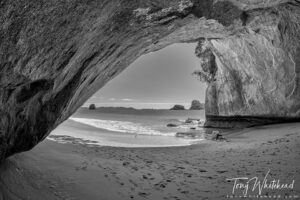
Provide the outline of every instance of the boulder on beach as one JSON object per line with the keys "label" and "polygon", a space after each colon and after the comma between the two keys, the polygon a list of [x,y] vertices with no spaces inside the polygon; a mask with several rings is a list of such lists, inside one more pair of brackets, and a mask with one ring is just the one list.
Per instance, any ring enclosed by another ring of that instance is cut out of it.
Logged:
{"label": "boulder on beach", "polygon": [[213,140],[225,140],[225,139],[222,134],[218,131],[212,131],[211,138]]}
{"label": "boulder on beach", "polygon": [[169,110],[185,110],[184,106],[180,105],[175,105]]}
{"label": "boulder on beach", "polygon": [[200,119],[189,118],[185,120],[185,123],[199,123],[200,121]]}
{"label": "boulder on beach", "polygon": [[204,109],[204,104],[203,103],[199,103],[201,102],[197,100],[193,100],[191,104],[190,110],[200,110]]}
{"label": "boulder on beach", "polygon": [[89,109],[90,110],[95,110],[96,108],[95,104],[90,104]]}

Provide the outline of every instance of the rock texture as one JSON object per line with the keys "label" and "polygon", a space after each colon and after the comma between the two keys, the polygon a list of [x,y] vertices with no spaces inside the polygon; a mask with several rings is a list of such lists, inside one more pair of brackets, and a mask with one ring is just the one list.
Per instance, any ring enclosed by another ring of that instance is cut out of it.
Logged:
{"label": "rock texture", "polygon": [[[210,80],[206,95],[206,114],[208,118],[207,126],[218,126],[226,127],[227,122],[223,126],[219,119],[224,115],[224,121],[230,121],[229,128],[234,120],[241,121],[246,120],[249,125],[254,124],[259,124],[283,121],[299,121],[300,111],[300,84],[299,80],[300,64],[299,60],[300,52],[300,11],[299,6],[294,6],[291,4],[285,4],[275,8],[271,8],[264,11],[255,11],[247,12],[247,16],[244,21],[246,27],[243,33],[239,34],[220,40],[203,41],[198,44],[203,53],[212,52],[206,56],[206,63],[202,66],[211,65],[206,71],[210,76]],[[214,115],[218,119],[215,124]],[[241,119],[235,116],[243,116]]]}
{"label": "rock texture", "polygon": [[201,41],[197,53],[201,56],[204,50],[208,69],[204,71],[210,77],[206,101],[206,111],[209,120],[215,117],[243,115],[248,116],[299,117],[300,46],[299,41],[299,2],[295,0],[275,0],[271,1],[251,0],[104,0],[74,0],[64,1],[54,0],[42,1],[20,0],[1,0],[0,6],[0,160],[13,154],[31,149],[48,135],[55,127],[66,119],[95,92],[116,76],[138,57],[149,52],[158,50],[176,42],[192,42]]}

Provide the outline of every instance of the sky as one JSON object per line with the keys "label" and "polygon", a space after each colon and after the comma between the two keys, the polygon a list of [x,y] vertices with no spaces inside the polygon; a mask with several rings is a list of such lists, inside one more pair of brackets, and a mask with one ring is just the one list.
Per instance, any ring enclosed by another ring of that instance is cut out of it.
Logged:
{"label": "sky", "polygon": [[200,65],[199,60],[194,54],[196,44],[193,43],[189,44],[174,44],[161,50],[144,55],[139,58],[120,74],[104,86],[87,101],[84,106],[87,106],[92,103],[96,104],[96,106],[111,106],[116,107],[121,106],[139,108],[169,108],[176,104],[181,104],[187,107],[190,105],[191,101],[195,99],[204,102],[205,96],[206,84],[201,82],[195,78],[192,74],[194,70],[199,69]]}

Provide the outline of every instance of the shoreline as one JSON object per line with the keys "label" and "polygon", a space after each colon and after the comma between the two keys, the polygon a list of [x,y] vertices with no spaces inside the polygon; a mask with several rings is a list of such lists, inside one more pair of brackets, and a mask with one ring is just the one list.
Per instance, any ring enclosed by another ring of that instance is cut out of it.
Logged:
{"label": "shoreline", "polygon": [[[300,196],[300,167],[298,163],[300,156],[300,123],[289,124],[271,125],[245,129],[224,135],[230,142],[221,142],[205,140],[199,144],[182,147],[132,148],[116,147],[97,147],[93,145],[73,144],[62,144],[52,141],[46,140],[29,152],[22,153],[9,158],[0,167],[0,199],[63,199],[73,200],[78,199],[99,199],[116,200],[137,199],[141,200],[148,199],[180,199],[185,200],[208,199],[227,199],[226,195],[231,195],[233,183],[226,181],[227,178],[242,177],[251,177],[258,176],[261,180],[270,169],[270,178],[279,179],[283,182],[295,181],[293,191],[277,190],[264,190],[264,194],[272,195],[285,194]],[[237,189],[236,194],[241,194]]]}
{"label": "shoreline", "polygon": [[146,148],[157,147],[162,147],[167,146],[171,147],[182,146],[188,146],[200,140],[204,139],[203,134],[199,132],[196,138],[184,138],[176,137],[176,130],[172,130],[172,134],[169,133],[165,135],[161,134],[162,135],[139,134],[118,132],[116,131],[111,131],[99,128],[71,120],[68,120],[54,130],[47,138],[53,140],[57,140],[61,142],[72,142],[72,140],[83,143],[91,143],[100,146],[126,147],[131,148],[148,147]]}
{"label": "shoreline", "polygon": [[[189,142],[185,143],[171,144],[167,144],[161,145],[163,144],[155,145],[130,145],[126,146],[123,144],[119,144],[115,143],[108,145],[110,144],[100,144],[96,141],[88,140],[86,140],[82,138],[78,138],[66,135],[52,135],[54,136],[49,136],[45,139],[51,141],[53,141],[62,144],[78,144],[85,145],[89,147],[101,147],[122,148],[134,149],[141,148],[162,148],[183,147],[195,145],[202,143],[200,142],[206,140],[204,139],[185,139]],[[154,138],[152,137],[158,138],[162,138],[167,140],[170,139],[178,139],[174,136],[149,136],[141,135],[137,137],[139,137],[144,139],[147,140],[147,136],[149,138]]]}

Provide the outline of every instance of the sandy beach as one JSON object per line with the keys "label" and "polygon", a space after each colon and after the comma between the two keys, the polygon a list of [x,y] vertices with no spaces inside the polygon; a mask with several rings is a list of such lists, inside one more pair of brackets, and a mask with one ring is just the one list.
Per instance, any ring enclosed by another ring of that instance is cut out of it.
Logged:
{"label": "sandy beach", "polygon": [[[205,199],[225,199],[232,198],[239,199],[242,192],[239,188],[234,191],[234,198],[227,195],[232,195],[234,182],[226,179],[239,177],[258,178],[262,182],[267,173],[268,182],[274,179],[280,180],[280,183],[293,184],[293,189],[263,189],[261,195],[281,195],[281,199],[290,196],[294,199],[300,198],[300,123],[280,124],[246,129],[225,135],[229,142],[205,140],[199,144],[184,147],[148,148],[129,148],[105,147],[83,144],[76,140],[71,140],[71,143],[61,144],[47,139],[31,151],[19,154],[9,158],[0,167],[0,199],[24,199],[37,200],[44,199],[48,200],[57,199],[73,200],[82,199],[97,200],[101,199],[106,200],[147,199],[151,200],[170,199],[194,200]],[[248,195],[259,195],[258,188],[253,193],[249,185]],[[253,196],[247,196],[247,199],[259,199]]]}

